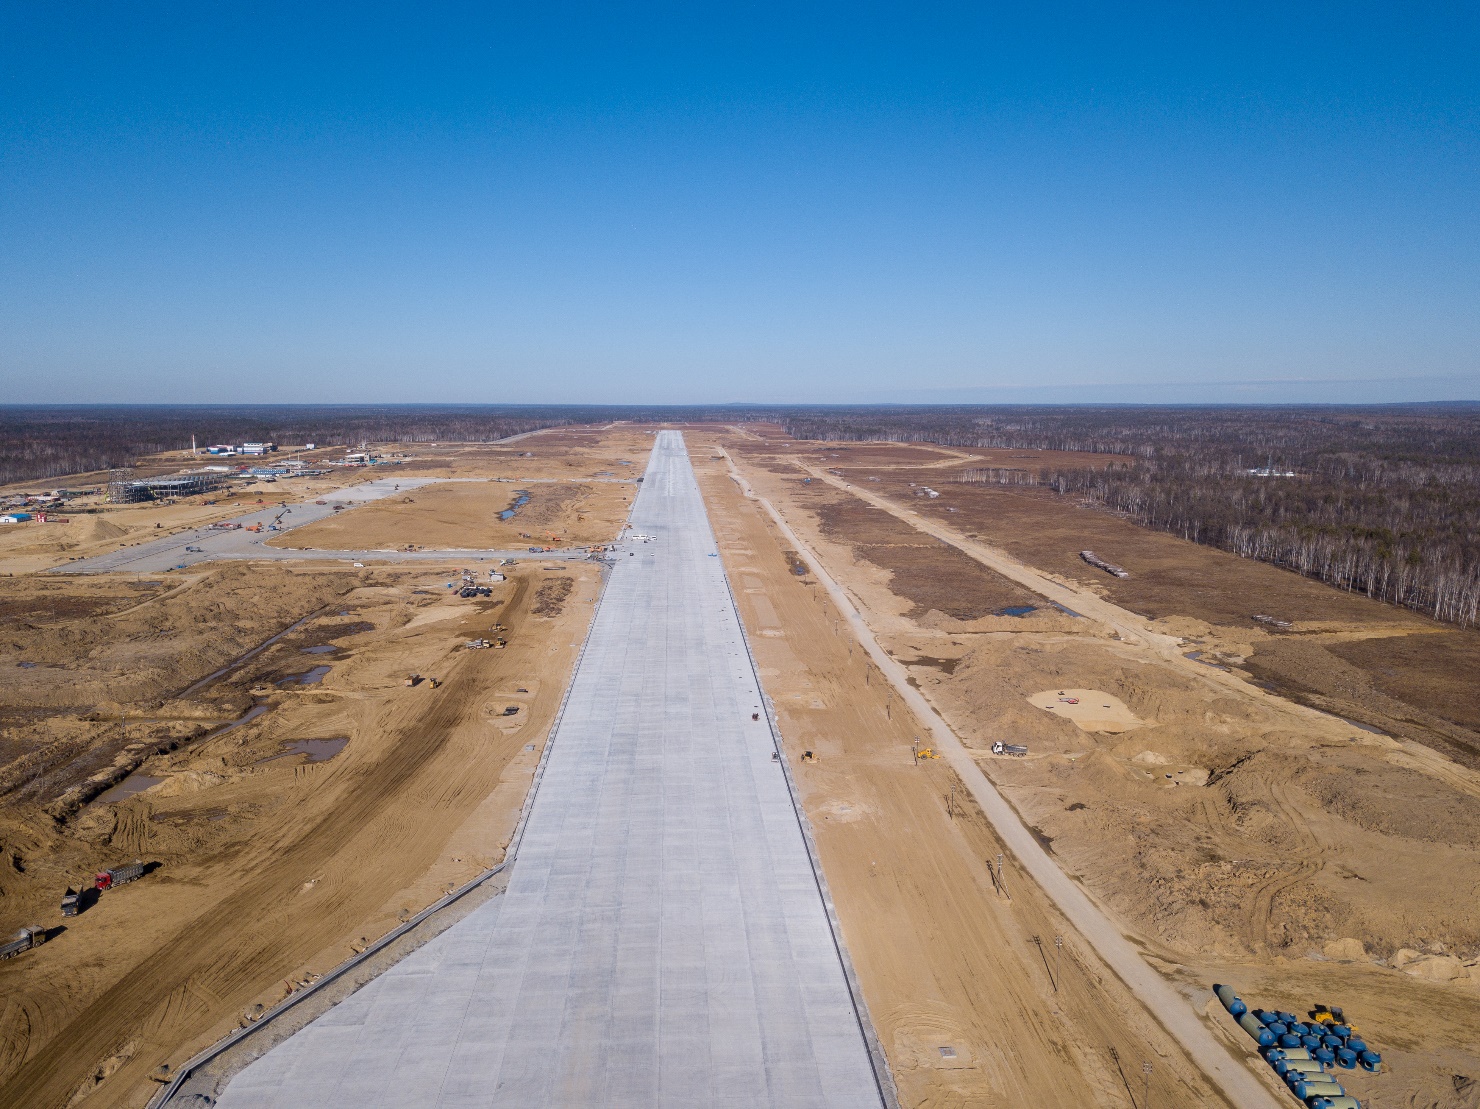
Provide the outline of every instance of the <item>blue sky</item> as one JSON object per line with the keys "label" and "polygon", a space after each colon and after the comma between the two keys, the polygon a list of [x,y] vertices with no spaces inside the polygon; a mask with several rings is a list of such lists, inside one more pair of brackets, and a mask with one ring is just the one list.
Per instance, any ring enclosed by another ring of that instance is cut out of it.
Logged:
{"label": "blue sky", "polygon": [[0,18],[0,401],[365,401],[578,402],[1163,400],[1350,401],[1480,398],[1480,10],[1473,5],[937,5],[288,5],[2,4]]}

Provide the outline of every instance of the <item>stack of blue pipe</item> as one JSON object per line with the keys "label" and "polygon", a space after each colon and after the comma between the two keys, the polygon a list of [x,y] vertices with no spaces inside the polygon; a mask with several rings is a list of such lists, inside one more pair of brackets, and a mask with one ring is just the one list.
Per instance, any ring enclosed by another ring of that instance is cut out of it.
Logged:
{"label": "stack of blue pipe", "polygon": [[1342,1024],[1301,1022],[1294,1014],[1261,1010],[1250,1010],[1229,985],[1214,985],[1215,995],[1241,1027],[1256,1041],[1265,1060],[1286,1083],[1293,1094],[1311,1109],[1360,1109],[1359,1101],[1346,1093],[1326,1067],[1362,1068],[1376,1073],[1382,1058]]}

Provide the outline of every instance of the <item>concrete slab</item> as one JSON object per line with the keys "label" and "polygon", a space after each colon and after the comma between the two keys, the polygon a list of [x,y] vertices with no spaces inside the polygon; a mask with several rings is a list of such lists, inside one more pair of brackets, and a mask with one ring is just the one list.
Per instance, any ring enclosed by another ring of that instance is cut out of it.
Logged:
{"label": "concrete slab", "polygon": [[221,1109],[293,1106],[634,1106],[761,1105],[858,1107],[883,1104],[862,1029],[765,715],[760,697],[699,491],[679,432],[660,432],[633,514],[633,529],[658,538],[622,547],[609,579],[534,801],[507,891],[238,1074],[219,1098]]}
{"label": "concrete slab", "polygon": [[[399,562],[518,558],[565,559],[588,557],[583,550],[557,550],[533,555],[525,547],[503,550],[420,550],[412,552],[371,550],[307,550],[270,547],[265,542],[280,534],[334,515],[337,505],[341,511],[433,483],[472,479],[414,478],[380,478],[322,495],[313,501],[288,503],[286,514],[281,502],[231,519],[243,528],[234,531],[205,527],[122,548],[106,554],[60,564],[48,572],[78,574],[118,572],[159,573],[214,560],[255,560]],[[249,532],[243,529],[252,525],[268,526],[276,521],[278,532]]]}

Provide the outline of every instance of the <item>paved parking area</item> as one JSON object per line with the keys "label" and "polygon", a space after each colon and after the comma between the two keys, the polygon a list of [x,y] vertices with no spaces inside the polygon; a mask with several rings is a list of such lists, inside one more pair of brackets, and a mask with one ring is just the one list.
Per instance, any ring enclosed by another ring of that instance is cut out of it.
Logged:
{"label": "paved parking area", "polygon": [[796,811],[793,807],[693,472],[679,432],[660,432],[633,514],[633,530],[657,539],[627,543],[618,553],[541,778],[506,891],[239,1073],[220,1096],[220,1109],[296,1106],[462,1107],[467,1106],[725,1106],[880,1107],[882,1097]]}

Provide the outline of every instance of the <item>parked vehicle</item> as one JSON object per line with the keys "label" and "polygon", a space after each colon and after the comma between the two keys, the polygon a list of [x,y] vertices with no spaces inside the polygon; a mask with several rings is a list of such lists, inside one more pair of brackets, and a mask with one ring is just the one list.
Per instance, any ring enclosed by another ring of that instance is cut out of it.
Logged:
{"label": "parked vehicle", "polygon": [[1001,741],[993,742],[991,749],[992,754],[1020,757],[1026,756],[1028,752],[1028,748],[1024,746],[1005,743]]}

